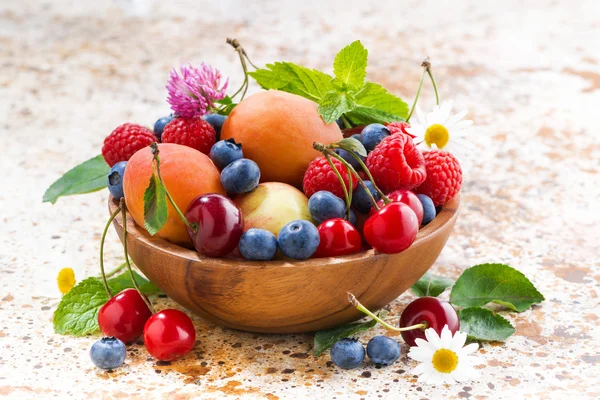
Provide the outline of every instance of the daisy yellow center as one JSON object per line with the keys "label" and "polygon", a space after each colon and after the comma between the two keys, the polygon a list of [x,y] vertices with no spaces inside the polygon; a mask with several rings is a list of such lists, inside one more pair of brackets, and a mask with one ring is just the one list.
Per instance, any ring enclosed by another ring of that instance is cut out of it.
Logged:
{"label": "daisy yellow center", "polygon": [[444,148],[448,144],[450,137],[449,133],[446,127],[440,124],[434,124],[429,126],[424,136],[424,140],[429,147],[432,147],[432,144],[434,144],[440,149]]}
{"label": "daisy yellow center", "polygon": [[455,370],[457,366],[458,362],[458,358],[455,352],[447,349],[438,349],[434,354],[432,360],[433,367],[438,371],[442,373],[449,373]]}

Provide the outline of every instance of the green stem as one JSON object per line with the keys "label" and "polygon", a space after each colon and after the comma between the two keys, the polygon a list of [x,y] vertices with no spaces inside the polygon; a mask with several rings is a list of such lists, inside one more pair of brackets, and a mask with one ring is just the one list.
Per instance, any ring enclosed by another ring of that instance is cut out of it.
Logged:
{"label": "green stem", "polygon": [[115,275],[125,268],[126,267],[126,263],[124,261],[123,263],[119,265],[119,266],[105,274],[106,278],[109,278]]}
{"label": "green stem", "polygon": [[374,208],[377,210],[379,210],[377,203],[370,191],[363,180],[360,176],[349,163],[336,153],[330,149],[325,148],[325,155],[329,154],[344,164],[348,170],[350,170],[356,177],[371,200]]}
{"label": "green stem", "polygon": [[107,294],[109,298],[112,298],[112,294],[109,287],[106,277],[104,266],[104,245],[107,232],[112,222],[121,210],[119,206],[111,215],[105,226],[101,239],[100,246],[100,264],[101,276]]}
{"label": "green stem", "polygon": [[349,222],[350,220],[350,215],[353,192],[354,188],[353,187],[352,175],[350,170],[347,166],[346,169],[349,181],[348,189],[349,193],[349,200],[347,205],[346,214],[346,218]]}
{"label": "green stem", "polygon": [[431,71],[431,64],[429,59],[428,57],[423,61],[422,65],[429,76],[433,86],[435,94],[436,100],[436,105],[439,105],[439,96],[437,86],[435,80]]}
{"label": "green stem", "polygon": [[357,161],[363,170],[367,175],[369,179],[378,193],[384,201],[385,205],[391,202],[391,198],[390,200],[378,187],[375,183],[374,179],[368,168],[366,166],[360,157],[352,151],[348,151]]}
{"label": "green stem", "polygon": [[198,224],[189,222],[189,221],[181,211],[174,201],[162,179],[160,168],[160,160],[158,146],[156,142],[155,142],[150,145],[153,156],[156,163],[156,169],[158,178],[160,182],[163,186],[168,199],[171,204],[179,216],[186,226],[193,230],[194,232],[198,232]]}
{"label": "green stem", "polygon": [[421,90],[426,72],[426,69],[423,69],[420,81],[417,92],[416,93],[415,98],[408,116],[405,122],[409,122],[412,115],[415,109]]}
{"label": "green stem", "polygon": [[406,327],[400,328],[393,326],[381,319],[361,304],[351,292],[347,292],[349,302],[360,311],[369,316],[375,320],[387,329],[398,332],[402,332],[416,329],[420,329],[424,330],[428,328],[428,324],[425,322]]}
{"label": "green stem", "polygon": [[120,204],[120,208],[122,213],[123,235],[123,246],[126,263],[127,268],[130,274],[133,285],[137,291],[148,307],[153,315],[155,311],[151,303],[141,290],[137,282],[129,261],[127,246],[127,222],[126,207],[124,198],[121,198]]}
{"label": "green stem", "polygon": [[[329,164],[339,180],[341,184],[344,193],[346,205],[348,211],[350,209],[351,201],[348,190],[344,181],[340,173],[331,160],[330,156],[327,154],[325,154],[326,159]],[[350,184],[352,184],[351,179],[350,180]]]}
{"label": "green stem", "polygon": [[342,115],[341,118],[346,128],[348,129],[352,128],[352,127],[351,123],[350,123],[345,115]]}
{"label": "green stem", "polygon": [[240,101],[243,100],[247,92],[249,86],[248,69],[246,64],[246,60],[256,69],[258,69],[251,61],[243,48],[237,40],[238,39],[234,39],[228,38],[226,42],[231,45],[238,54],[243,70],[244,74],[244,81],[238,90],[231,97],[232,99],[242,92],[241,96]]}

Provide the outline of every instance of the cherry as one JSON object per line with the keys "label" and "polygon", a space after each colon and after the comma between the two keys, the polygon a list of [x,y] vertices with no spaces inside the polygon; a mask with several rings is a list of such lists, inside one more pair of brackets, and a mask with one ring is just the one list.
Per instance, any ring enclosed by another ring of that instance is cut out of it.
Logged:
{"label": "cherry", "polygon": [[206,256],[213,257],[222,257],[232,252],[237,246],[243,231],[243,221],[241,212],[238,208],[231,200],[224,196],[219,194],[206,194],[195,198],[190,204],[185,214],[185,216],[192,225],[196,225],[196,229],[188,227],[188,233],[194,244],[197,251]]}
{"label": "cherry", "polygon": [[341,218],[333,218],[326,221],[319,225],[318,230],[320,238],[319,246],[313,257],[329,257],[345,255],[356,253],[361,251],[362,239],[357,229],[349,222]]}
{"label": "cherry", "polygon": [[185,355],[193,349],[196,339],[196,334],[194,326],[190,318],[184,313],[178,310],[172,309],[168,309],[155,313],[146,323],[144,329],[144,342],[147,349],[150,354],[157,359],[163,361],[172,361]]}
{"label": "cherry", "polygon": [[[421,202],[415,193],[409,190],[404,189],[400,189],[392,192],[386,196],[393,202],[399,202],[403,203],[407,205],[413,210],[417,217],[419,226],[421,225],[423,219],[424,211],[423,207]],[[380,208],[385,206],[384,200],[380,199],[377,203]],[[376,209],[371,208],[368,215],[372,215],[376,213]]]}
{"label": "cherry", "polygon": [[386,205],[367,219],[364,225],[363,231],[366,241],[377,251],[381,253],[392,254],[401,252],[408,248],[414,241],[417,235],[419,227],[417,216],[408,205],[398,202],[393,202]]}
{"label": "cherry", "polygon": [[124,290],[111,298],[101,307],[98,313],[98,323],[105,336],[111,337],[115,337],[125,343],[130,343],[142,335],[146,321],[153,315],[151,311],[136,289],[130,288]]}
{"label": "cherry", "polygon": [[[460,324],[458,316],[455,310],[449,302],[442,301],[434,297],[423,297],[415,300],[408,305],[404,310],[400,319],[399,326],[402,328],[422,323],[426,323],[428,328],[433,328],[439,335],[446,324],[450,330],[454,334],[459,330]],[[415,339],[420,338],[426,341],[424,329],[405,330],[401,333],[404,340],[409,346],[416,346]]]}

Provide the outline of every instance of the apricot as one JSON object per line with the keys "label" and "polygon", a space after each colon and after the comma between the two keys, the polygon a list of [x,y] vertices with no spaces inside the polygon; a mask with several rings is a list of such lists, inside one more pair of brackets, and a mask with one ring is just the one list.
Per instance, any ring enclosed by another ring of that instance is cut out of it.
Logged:
{"label": "apricot", "polygon": [[315,141],[327,144],[341,140],[343,136],[336,123],[326,124],[319,114],[317,103],[300,96],[275,90],[270,90],[257,93],[245,99],[236,106],[226,120],[222,128],[221,139],[233,138],[242,144],[244,157],[252,159],[259,165],[261,172],[261,182],[273,181],[286,183],[301,188],[303,175],[309,163],[321,154],[311,147]]}
{"label": "apricot", "polygon": [[[158,144],[159,151],[161,176],[166,187],[180,210],[184,213],[193,199],[202,194],[213,193],[226,194],[220,182],[219,172],[208,156],[190,147],[174,144]],[[153,158],[149,146],[136,152],[129,160],[126,167],[123,183],[126,204],[129,212],[139,226],[144,227],[144,193],[149,183],[153,170],[152,162]],[[193,247],[184,223],[176,212],[172,205],[168,203],[168,221],[155,235],[170,242],[188,247]]]}

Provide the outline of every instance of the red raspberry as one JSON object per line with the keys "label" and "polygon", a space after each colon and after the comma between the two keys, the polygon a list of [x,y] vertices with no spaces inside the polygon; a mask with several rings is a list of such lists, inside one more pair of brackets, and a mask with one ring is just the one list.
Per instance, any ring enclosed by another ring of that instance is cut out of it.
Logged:
{"label": "red raspberry", "polygon": [[128,161],[134,153],[143,148],[158,140],[150,129],[140,125],[130,123],[126,123],[119,126],[115,129],[105,138],[102,150],[102,154],[105,160],[111,167],[115,164],[121,161]]}
{"label": "red raspberry", "polygon": [[386,124],[386,126],[392,135],[399,133],[402,133],[408,135],[412,138],[416,137],[405,130],[410,127],[410,124],[404,121],[397,121],[399,122],[394,122]]}
{"label": "red raspberry", "polygon": [[412,189],[422,183],[426,177],[426,170],[423,156],[413,143],[412,139],[407,135],[396,134],[384,138],[367,157],[366,164],[374,179],[377,186],[385,192],[389,192],[400,189]]}
{"label": "red raspberry", "polygon": [[187,146],[195,149],[205,154],[209,153],[216,140],[216,134],[215,130],[209,123],[202,119],[194,117],[192,118],[179,117],[174,119],[165,126],[161,139],[163,143],[173,143]]}
{"label": "red raspberry", "polygon": [[449,152],[437,150],[433,150],[423,153],[427,172],[427,178],[422,184],[415,189],[416,193],[428,195],[431,198],[435,206],[442,205],[456,196],[460,190],[462,185],[462,169],[457,159]]}
{"label": "red raspberry", "polygon": [[[343,189],[337,176],[324,156],[320,156],[312,161],[309,165],[307,170],[304,175],[303,182],[303,189],[306,196],[310,197],[315,193],[322,190],[329,191],[342,199],[345,199]],[[340,174],[347,188],[349,188],[348,172],[345,166],[337,159],[331,158],[333,163]],[[356,177],[352,174],[352,187],[356,189],[358,181]]]}

